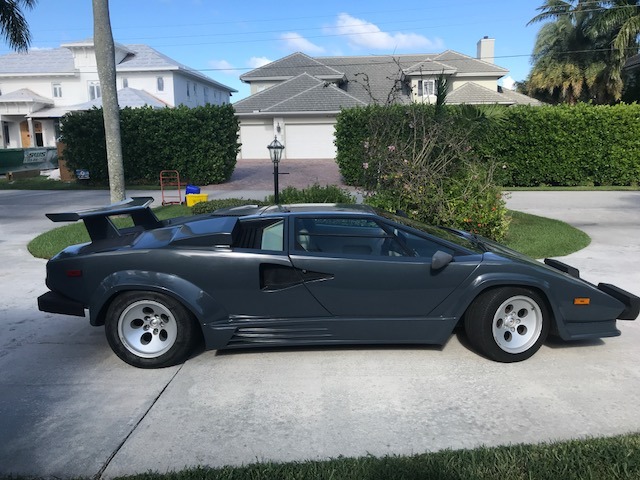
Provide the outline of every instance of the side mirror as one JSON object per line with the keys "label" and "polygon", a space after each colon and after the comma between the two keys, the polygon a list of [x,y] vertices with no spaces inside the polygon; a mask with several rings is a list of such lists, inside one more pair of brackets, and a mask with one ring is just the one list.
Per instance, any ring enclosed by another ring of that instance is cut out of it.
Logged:
{"label": "side mirror", "polygon": [[431,265],[431,270],[439,270],[445,267],[453,260],[453,256],[445,252],[439,250],[435,252],[432,258]]}

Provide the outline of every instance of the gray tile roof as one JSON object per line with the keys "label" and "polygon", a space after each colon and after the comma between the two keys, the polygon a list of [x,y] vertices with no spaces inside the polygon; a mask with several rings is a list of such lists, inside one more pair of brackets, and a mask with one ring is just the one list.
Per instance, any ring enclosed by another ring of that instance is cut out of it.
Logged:
{"label": "gray tile roof", "polygon": [[477,59],[452,50],[448,50],[434,57],[434,60],[450,65],[456,68],[457,74],[463,76],[471,74],[485,74],[488,76],[495,76],[500,77],[508,73],[507,69],[498,66],[492,63]]}
{"label": "gray tile roof", "polygon": [[[32,74],[50,75],[55,74],[75,74],[73,55],[71,49],[63,46],[59,48],[38,50],[31,50],[27,53],[11,53],[0,56],[0,76],[16,76]],[[122,50],[131,52],[116,67],[116,72],[159,71],[179,71],[233,93],[238,91],[222,84],[203,74],[171,58],[144,44],[118,45]],[[70,47],[94,44],[91,39],[82,41],[64,44]]]}
{"label": "gray tile roof", "polygon": [[53,100],[39,95],[27,88],[23,88],[9,93],[4,95],[0,95],[0,103],[35,103],[48,104],[53,105]]}
{"label": "gray tile roof", "polygon": [[54,48],[56,49],[36,50],[32,49],[27,53],[11,53],[0,56],[0,75],[6,75],[45,74],[66,73],[70,74],[74,73],[74,62],[72,54],[70,50],[66,48]]}
{"label": "gray tile roof", "polygon": [[449,93],[446,98],[446,103],[451,104],[501,104],[510,105],[515,103],[512,99],[507,97],[496,91],[491,90],[487,88],[472,82],[470,82],[463,85]]}
{"label": "gray tile roof", "polygon": [[[119,107],[122,108],[128,107],[133,108],[138,108],[148,106],[155,108],[166,108],[168,105],[145,91],[131,88],[124,88],[117,91]],[[34,118],[58,118],[63,116],[70,111],[78,111],[89,110],[95,107],[99,109],[102,105],[102,98],[98,98],[90,101],[75,105],[47,108],[32,113],[27,116]]]}
{"label": "gray tile roof", "polygon": [[290,78],[304,72],[319,78],[325,79],[330,78],[340,78],[345,74],[303,53],[298,52],[265,65],[240,76],[241,81],[256,79],[283,79]]}
{"label": "gray tile roof", "polygon": [[[168,106],[167,104],[145,91],[131,88],[124,88],[117,91],[118,101],[119,106],[121,109],[126,107],[135,108],[139,108],[145,106],[150,106],[154,108],[163,108]],[[99,108],[102,106],[102,98],[100,97],[93,100],[69,107],[67,107],[73,110],[88,110],[94,107]]]}
{"label": "gray tile roof", "polygon": [[[434,75],[443,72],[450,75],[471,77],[476,76],[500,78],[509,71],[491,63],[449,50],[439,54],[419,54],[362,56],[311,57],[301,53],[295,53],[242,75],[241,80],[248,82],[281,80],[283,81],[304,73],[321,80],[326,79],[338,80],[339,90],[358,100],[358,104],[411,103],[410,93],[404,81],[406,76],[425,74]],[[249,113],[253,111],[267,111],[275,105],[272,97],[276,95],[284,108],[284,99],[299,95],[300,91],[272,90],[267,94],[259,93],[233,104],[239,113]],[[312,94],[318,94],[319,89],[315,89],[285,105],[295,105],[295,111],[325,111],[325,99],[311,98]],[[486,97],[475,103],[515,103],[502,97],[492,97],[485,92],[499,94],[486,89],[479,92]],[[469,100],[463,91],[458,95],[465,100]],[[303,106],[302,101],[306,100],[307,104]]]}
{"label": "gray tile roof", "polygon": [[276,113],[309,112],[309,105],[313,105],[312,111],[336,112],[343,108],[366,105],[366,103],[356,98],[332,84],[314,77],[306,73],[302,74],[257,93],[233,104],[237,114],[247,114],[263,112]]}
{"label": "gray tile roof", "polygon": [[536,99],[520,93],[516,91],[511,90],[500,87],[498,87],[498,92],[514,102],[514,104],[519,105],[524,105],[539,106],[544,105],[544,103]]}

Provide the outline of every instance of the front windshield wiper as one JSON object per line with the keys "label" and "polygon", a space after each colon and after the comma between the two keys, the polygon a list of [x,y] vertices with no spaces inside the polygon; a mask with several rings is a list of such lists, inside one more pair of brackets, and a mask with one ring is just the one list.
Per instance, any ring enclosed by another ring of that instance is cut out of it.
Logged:
{"label": "front windshield wiper", "polygon": [[459,230],[449,227],[439,226],[438,228],[445,230],[452,233],[457,236],[464,238],[469,241],[475,246],[481,250],[485,252],[489,251],[487,244],[483,241],[482,237],[478,236],[476,233]]}

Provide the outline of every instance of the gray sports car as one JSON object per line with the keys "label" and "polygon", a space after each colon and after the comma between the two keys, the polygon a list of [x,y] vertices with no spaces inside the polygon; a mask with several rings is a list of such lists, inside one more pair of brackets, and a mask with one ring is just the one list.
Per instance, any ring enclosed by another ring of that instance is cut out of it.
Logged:
{"label": "gray sports car", "polygon": [[[81,212],[47,214],[53,222],[84,220],[92,242],[67,248],[48,261],[46,282],[50,291],[37,299],[41,311],[83,316],[88,308],[91,326],[104,325],[107,339],[115,354],[129,364],[142,368],[164,367],[185,361],[200,341],[209,349],[279,346],[363,344],[445,344],[456,326],[463,326],[470,343],[480,354],[502,363],[529,359],[551,333],[565,340],[617,336],[616,319],[635,320],[640,310],[640,298],[609,284],[593,285],[581,279],[576,269],[549,258],[543,264],[489,240],[462,231],[425,225],[362,205],[293,205],[231,208],[204,215],[159,221],[150,208],[152,198],[141,197],[100,209]],[[117,228],[112,216],[131,216],[133,226]]]}

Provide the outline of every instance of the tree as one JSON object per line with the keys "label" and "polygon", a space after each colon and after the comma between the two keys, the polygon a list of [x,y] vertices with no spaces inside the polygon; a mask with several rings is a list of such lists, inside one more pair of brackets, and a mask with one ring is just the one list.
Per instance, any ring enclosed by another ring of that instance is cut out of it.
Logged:
{"label": "tree", "polygon": [[581,101],[593,101],[597,103],[612,103],[620,99],[622,91],[622,81],[620,75],[621,66],[613,61],[613,55],[610,47],[614,37],[612,30],[596,30],[592,27],[603,10],[602,3],[591,0],[547,0],[544,5],[538,8],[539,14],[532,19],[529,24],[552,20],[540,28],[532,56],[533,67],[527,82],[528,93],[544,101],[555,103],[563,102],[572,104]]}
{"label": "tree", "polygon": [[27,22],[24,16],[22,7],[27,8],[33,8],[38,0],[0,0],[0,30],[6,41],[12,49],[19,51],[27,51],[31,41],[31,36]]}
{"label": "tree", "polygon": [[117,94],[115,63],[115,47],[112,34],[109,11],[108,0],[93,0],[94,32],[94,43],[99,79],[101,87],[103,112],[105,132],[108,170],[109,174],[110,196],[112,204],[125,199],[125,190],[123,161],[120,130],[120,115]]}

